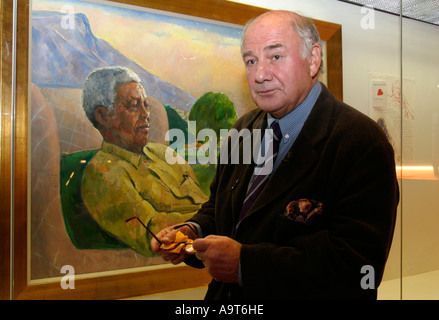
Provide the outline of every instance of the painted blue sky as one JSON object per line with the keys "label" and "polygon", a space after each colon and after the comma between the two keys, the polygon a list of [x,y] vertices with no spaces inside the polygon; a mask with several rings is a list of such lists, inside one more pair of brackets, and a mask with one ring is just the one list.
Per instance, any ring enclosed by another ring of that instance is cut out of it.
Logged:
{"label": "painted blue sky", "polygon": [[115,3],[105,5],[102,1],[96,2],[72,0],[32,0],[32,10],[46,10],[62,12],[67,15],[81,13],[87,16],[93,34],[97,37],[103,39],[127,57],[140,65],[146,70],[184,90],[195,97],[199,97],[206,92],[221,92],[227,94],[234,103],[239,115],[241,107],[253,103],[249,94],[240,49],[242,26],[221,25],[202,19],[200,21],[187,18],[172,16],[167,12],[149,12],[144,8]]}

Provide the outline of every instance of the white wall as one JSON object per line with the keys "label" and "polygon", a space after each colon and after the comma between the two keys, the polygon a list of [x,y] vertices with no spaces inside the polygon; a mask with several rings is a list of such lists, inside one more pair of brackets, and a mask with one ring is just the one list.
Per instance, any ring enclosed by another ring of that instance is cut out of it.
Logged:
{"label": "white wall", "polygon": [[439,26],[430,25],[425,23],[420,23],[412,20],[404,19],[402,32],[403,36],[403,49],[402,53],[403,63],[403,74],[405,78],[415,79],[414,105],[416,114],[415,141],[416,148],[415,153],[418,164],[432,163],[428,161],[434,156],[439,159],[439,139],[433,143],[433,134],[439,135],[439,125],[438,121],[439,113]]}

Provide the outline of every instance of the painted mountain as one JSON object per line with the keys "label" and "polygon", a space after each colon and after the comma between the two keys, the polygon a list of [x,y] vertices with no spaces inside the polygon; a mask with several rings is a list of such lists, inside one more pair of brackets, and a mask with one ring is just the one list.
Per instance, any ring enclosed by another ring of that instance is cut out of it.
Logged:
{"label": "painted mountain", "polygon": [[128,67],[139,75],[148,94],[158,99],[162,104],[175,107],[184,111],[188,112],[197,99],[193,96],[143,69],[141,66],[126,57],[104,40],[93,36],[88,19],[83,13],[75,14],[75,29],[64,28],[61,22],[64,14],[50,11],[32,11],[32,82],[41,88],[81,88],[88,74],[93,70],[101,67],[118,65]]}

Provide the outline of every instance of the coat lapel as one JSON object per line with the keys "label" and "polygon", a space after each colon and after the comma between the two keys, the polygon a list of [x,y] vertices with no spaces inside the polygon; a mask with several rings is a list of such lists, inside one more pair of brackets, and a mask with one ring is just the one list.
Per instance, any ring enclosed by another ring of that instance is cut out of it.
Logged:
{"label": "coat lapel", "polygon": [[320,157],[319,152],[316,148],[317,144],[328,135],[329,126],[330,120],[333,110],[332,96],[326,88],[322,85],[322,92],[317,101],[297,139],[284,159],[272,176],[260,196],[255,202],[248,212],[247,216],[268,207],[275,201],[282,201],[284,193],[298,185],[301,181],[315,165]]}
{"label": "coat lapel", "polygon": [[[242,206],[243,201],[247,192],[249,182],[252,176],[254,168],[254,163],[253,154],[251,157],[251,164],[244,164],[241,157],[244,151],[244,141],[239,142],[239,150],[240,160],[238,166],[235,171],[237,173],[235,177],[233,177],[232,198],[232,212],[235,223],[238,221]],[[251,131],[250,140],[252,144],[254,138],[255,140],[254,129],[263,130],[267,127],[267,113],[261,111],[255,118],[247,128]]]}

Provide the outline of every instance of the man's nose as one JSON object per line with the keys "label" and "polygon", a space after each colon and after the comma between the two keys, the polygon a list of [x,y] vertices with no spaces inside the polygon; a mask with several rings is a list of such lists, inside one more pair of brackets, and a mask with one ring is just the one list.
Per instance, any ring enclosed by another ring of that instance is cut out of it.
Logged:
{"label": "man's nose", "polygon": [[142,117],[142,118],[147,120],[149,123],[150,117],[150,113],[149,104],[145,105],[146,104],[142,104],[141,109],[140,117]]}
{"label": "man's nose", "polygon": [[255,80],[256,82],[261,83],[265,82],[266,81],[270,81],[272,77],[271,69],[269,63],[267,63],[263,61],[259,61],[256,69]]}

